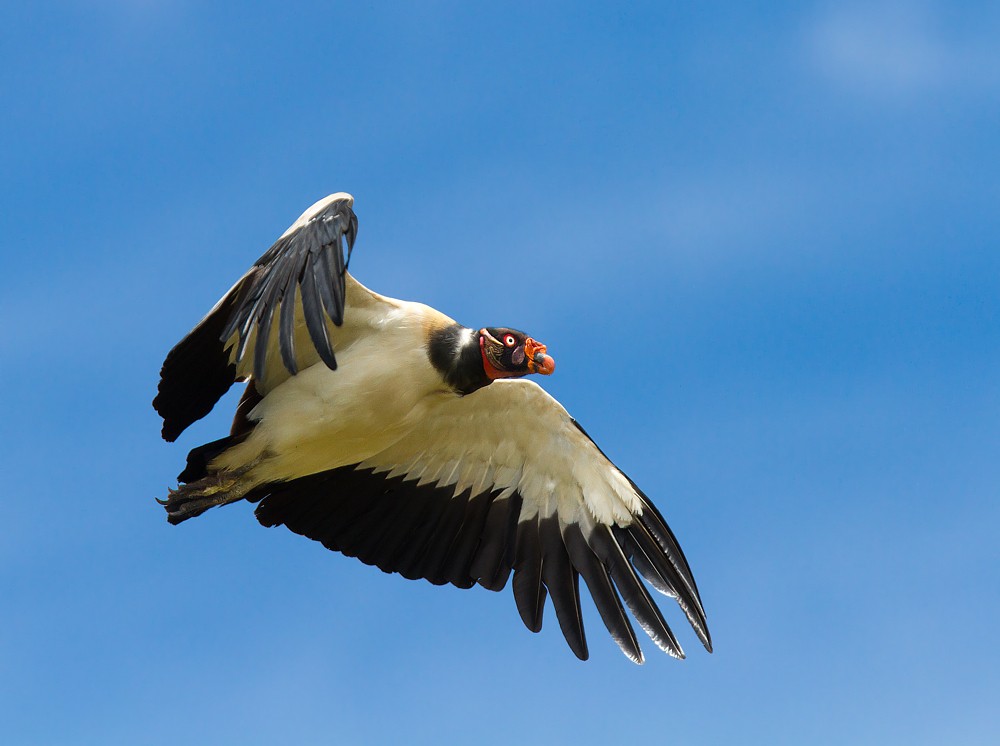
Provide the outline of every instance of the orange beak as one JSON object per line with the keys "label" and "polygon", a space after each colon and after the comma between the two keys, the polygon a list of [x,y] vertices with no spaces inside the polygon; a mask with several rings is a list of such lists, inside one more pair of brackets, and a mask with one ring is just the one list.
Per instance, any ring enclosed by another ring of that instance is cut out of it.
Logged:
{"label": "orange beak", "polygon": [[547,349],[545,345],[539,343],[529,337],[525,342],[525,351],[528,361],[527,365],[530,372],[545,375],[553,374],[555,367],[554,359],[546,354]]}

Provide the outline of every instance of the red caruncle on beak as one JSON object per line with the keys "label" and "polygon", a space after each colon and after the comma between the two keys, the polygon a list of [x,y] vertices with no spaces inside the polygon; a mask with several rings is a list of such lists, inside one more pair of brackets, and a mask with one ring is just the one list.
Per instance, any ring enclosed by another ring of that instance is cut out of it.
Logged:
{"label": "red caruncle on beak", "polygon": [[545,353],[548,351],[545,345],[537,342],[530,337],[525,340],[525,352],[528,358],[528,368],[530,372],[545,375],[549,375],[553,373],[555,368],[555,362],[553,358]]}

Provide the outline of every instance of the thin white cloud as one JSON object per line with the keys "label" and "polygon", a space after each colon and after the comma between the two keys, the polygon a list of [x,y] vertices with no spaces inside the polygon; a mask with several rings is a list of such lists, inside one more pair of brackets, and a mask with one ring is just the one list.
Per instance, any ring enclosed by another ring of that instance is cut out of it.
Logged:
{"label": "thin white cloud", "polygon": [[862,4],[839,5],[829,10],[815,21],[806,35],[806,54],[823,76],[845,87],[867,95],[905,97],[937,92],[945,88],[965,90],[1000,90],[1000,48],[995,44],[997,25],[993,18],[983,18],[974,32],[948,33],[943,12],[935,4],[915,2],[877,2]]}

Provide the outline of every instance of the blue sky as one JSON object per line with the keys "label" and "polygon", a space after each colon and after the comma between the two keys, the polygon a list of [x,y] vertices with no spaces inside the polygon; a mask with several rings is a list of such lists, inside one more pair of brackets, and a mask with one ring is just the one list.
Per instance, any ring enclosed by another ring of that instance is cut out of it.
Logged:
{"label": "blue sky", "polygon": [[[1000,426],[1000,134],[1000,11],[990,4],[941,2],[614,4],[275,4],[97,1],[5,5],[0,14],[3,272],[0,281],[5,516],[0,534],[0,739],[5,743],[572,743],[656,741],[684,744],[994,744],[1000,732],[998,505]],[[283,531],[261,529],[243,504],[171,528],[153,499],[172,485],[187,449],[225,432],[232,399],[170,446],[151,407],[160,362],[168,350],[309,203],[338,189],[354,193],[361,227],[352,270],[382,293],[427,302],[468,324],[515,325],[546,341],[560,368],[546,386],[656,502],[682,541],[701,588],[717,652],[706,655],[676,609],[662,604],[690,658],[679,664],[647,646],[646,666],[631,665],[608,639],[592,606],[585,606],[592,660],[580,664],[563,643],[550,607],[540,636],[523,630],[510,594],[434,587],[386,575]]]}

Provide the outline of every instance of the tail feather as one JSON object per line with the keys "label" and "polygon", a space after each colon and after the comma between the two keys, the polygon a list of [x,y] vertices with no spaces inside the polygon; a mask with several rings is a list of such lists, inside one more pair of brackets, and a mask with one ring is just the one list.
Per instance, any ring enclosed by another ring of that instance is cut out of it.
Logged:
{"label": "tail feather", "polygon": [[205,478],[209,476],[208,464],[217,457],[230,448],[244,441],[249,432],[245,432],[238,435],[231,435],[205,444],[192,449],[188,455],[185,469],[177,476],[178,481],[184,483],[192,483]]}

